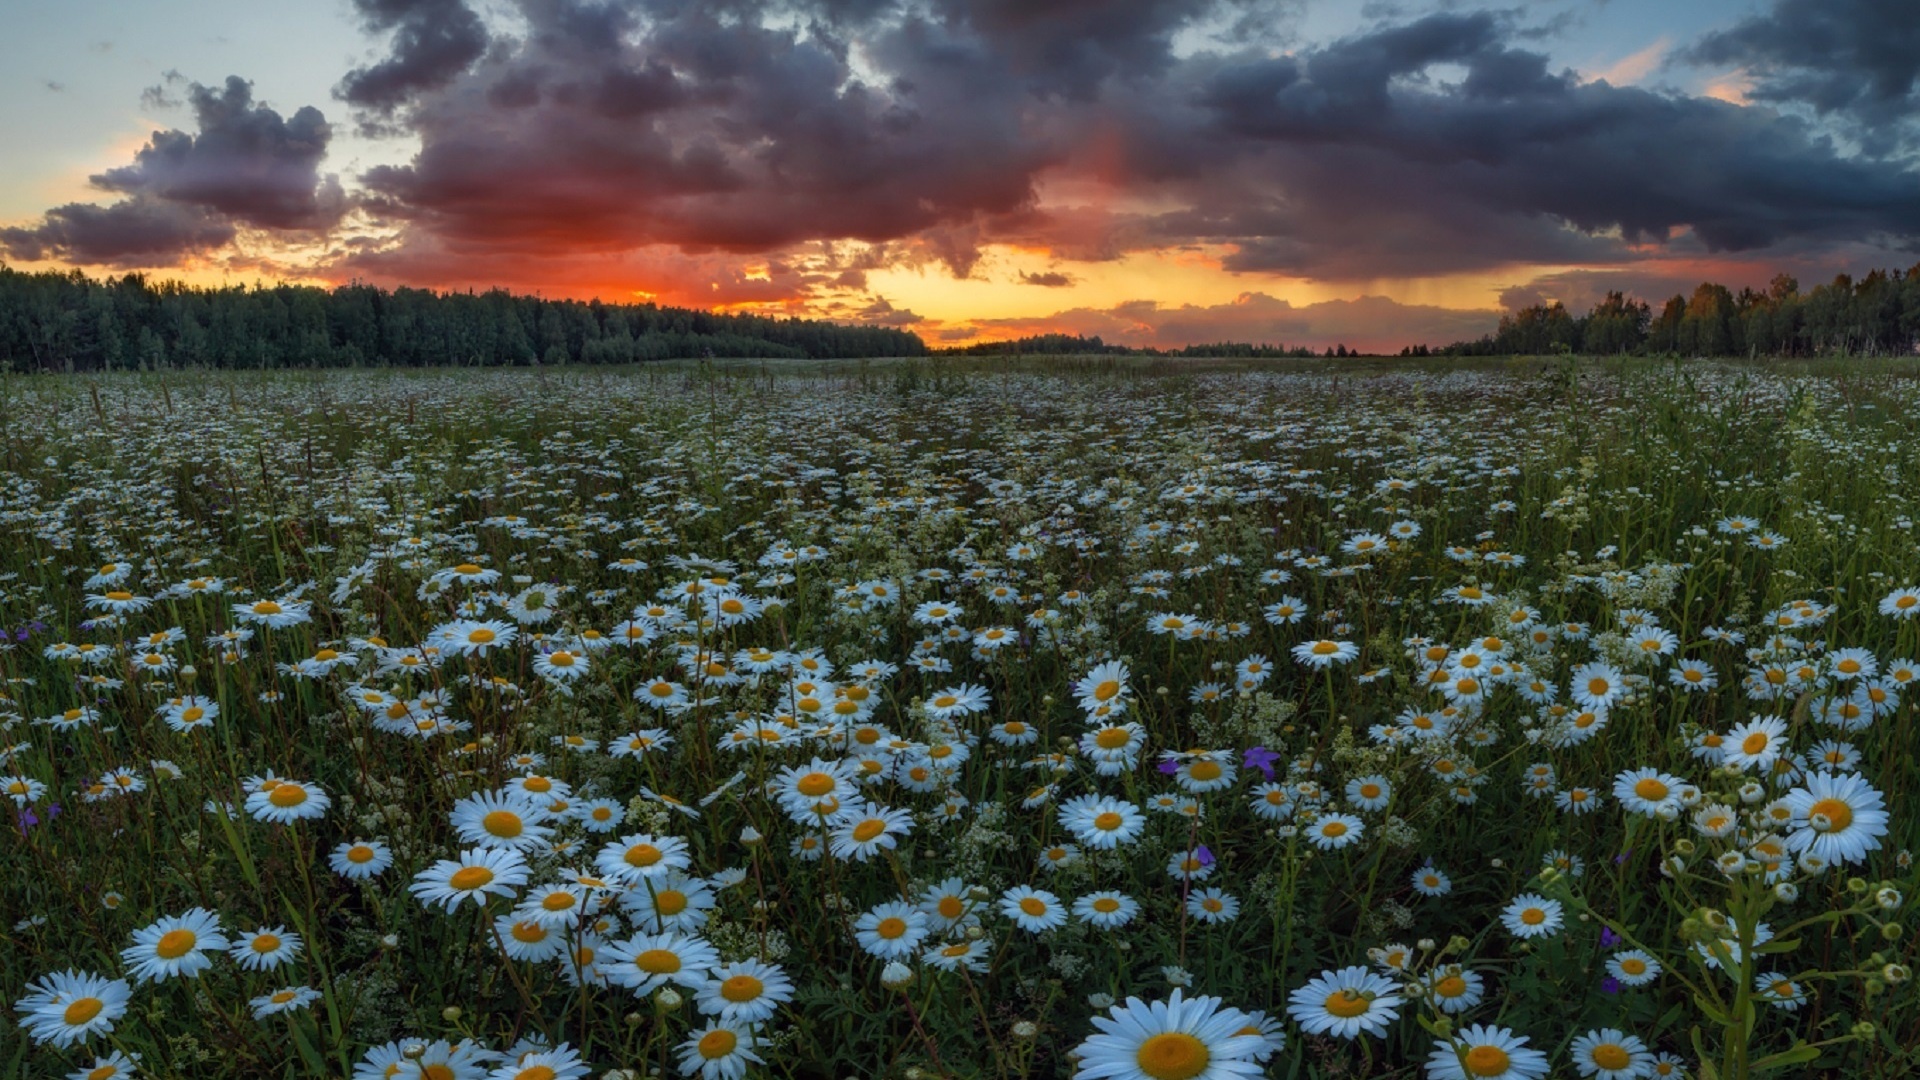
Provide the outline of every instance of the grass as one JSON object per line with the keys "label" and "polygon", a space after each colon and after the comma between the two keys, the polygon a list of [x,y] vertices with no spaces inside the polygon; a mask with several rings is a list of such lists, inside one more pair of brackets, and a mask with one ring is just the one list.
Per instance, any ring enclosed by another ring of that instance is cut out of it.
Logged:
{"label": "grass", "polygon": [[[1920,1040],[1902,898],[1914,891],[1913,689],[1894,678],[1920,651],[1920,620],[1880,613],[1881,600],[1919,582],[1912,478],[1920,473],[1920,369],[1910,359],[1759,365],[1568,359],[1196,361],[1100,358],[659,364],[642,368],[157,375],[0,381],[4,441],[0,781],[35,780],[0,848],[0,900],[15,947],[0,950],[0,1072],[59,1077],[126,1053],[154,1077],[348,1076],[357,1068],[456,1076],[516,1075],[534,1049],[565,1043],[593,1073],[700,1075],[700,979],[636,995],[609,955],[654,930],[661,888],[714,903],[693,933],[723,961],[777,964],[794,990],[758,1028],[733,1025],[751,1076],[1064,1076],[1113,1002],[1201,994],[1270,1019],[1267,1076],[1428,1076],[1435,1048],[1468,1068],[1467,1023],[1508,1028],[1570,1076],[1583,1034],[1610,1028],[1695,1076],[1909,1076]],[[535,776],[558,782],[566,807],[512,894],[429,907],[408,886],[473,847],[449,819],[459,805]],[[601,913],[553,931],[596,963],[505,958],[521,899],[636,833],[685,842],[688,876],[577,889]],[[138,978],[134,933],[197,907],[215,913],[229,939],[280,926],[305,943],[282,967],[253,972],[221,953],[192,977]],[[849,763],[896,845],[861,857],[803,859],[795,846],[837,827],[766,794],[815,760]],[[1388,973],[1402,1003],[1376,1036],[1308,1034],[1287,1006],[1309,979],[1353,964]],[[1835,830],[1873,848],[1813,874],[1788,849],[1818,835],[1790,793],[1829,783],[1826,755],[1885,800],[1885,826]],[[129,980],[129,1009],[75,1046],[29,1037],[30,983],[67,968]],[[853,930],[858,916],[958,879],[963,919],[931,930],[893,978]],[[1019,885],[1046,890],[1058,906],[1111,889],[1140,905],[1130,926],[1021,930],[1000,899]],[[1108,852],[1067,827],[1063,804],[1097,794],[1140,809],[1140,835]],[[1723,768],[1702,739],[1775,718],[1789,768]],[[329,803],[317,817],[277,824],[246,808],[272,777],[307,783]],[[1676,820],[1633,812],[1613,795],[1616,776],[1645,767],[1675,778]],[[1458,702],[1428,682],[1428,648],[1507,667]],[[1112,661],[1124,665],[1123,716],[1091,718],[1074,683]],[[1625,695],[1582,722],[1571,673],[1598,660]],[[364,882],[334,872],[331,851],[378,838],[394,862]],[[1559,905],[1558,932],[1522,939],[1501,917],[1525,895]],[[1457,964],[1485,983],[1479,1006],[1448,1014],[1431,991]],[[1610,982],[1606,960],[1633,944],[1661,962],[1648,986]],[[1103,775],[1094,733],[1126,723],[1138,748]],[[1292,656],[1316,640],[1352,643],[1357,657],[1319,670]],[[298,987],[318,995],[308,1006],[256,1019],[251,1000]],[[941,971],[923,951],[979,943],[980,971]],[[1314,835],[1337,812],[1359,821],[1357,842],[1322,850]],[[494,620],[512,643],[458,656],[474,620]],[[1720,803],[1740,821],[1730,836],[1702,835],[1693,811]],[[1690,692],[1669,678],[1682,659],[1706,664],[1718,685]],[[266,599],[310,617],[272,630],[249,620]],[[672,744],[637,757],[609,753],[633,733],[658,731]],[[944,690],[981,687],[986,706],[941,717]],[[170,703],[216,704],[213,722],[175,730]],[[1763,972],[1805,995],[1790,1011],[1754,987]],[[846,722],[811,720],[807,696],[849,704]],[[624,819],[604,834],[578,818],[596,799]],[[547,676],[556,649],[588,661],[584,677]],[[690,696],[665,711],[642,700],[662,680]],[[1597,812],[1563,812],[1555,794],[1597,792]],[[1210,923],[1203,889],[1220,889],[1238,915]],[[1844,649],[1866,650],[1873,679],[1840,670]],[[1452,881],[1440,897],[1414,888],[1429,865]],[[1391,792],[1379,809],[1361,808],[1355,779]],[[1637,648],[1649,627],[1672,634],[1670,655]],[[1153,632],[1166,613],[1199,625],[1186,635]],[[1189,855],[1208,865],[1193,882],[1168,871]],[[811,687],[803,655],[835,665]],[[915,621],[936,600],[958,617]],[[1271,673],[1238,686],[1250,657]]]}

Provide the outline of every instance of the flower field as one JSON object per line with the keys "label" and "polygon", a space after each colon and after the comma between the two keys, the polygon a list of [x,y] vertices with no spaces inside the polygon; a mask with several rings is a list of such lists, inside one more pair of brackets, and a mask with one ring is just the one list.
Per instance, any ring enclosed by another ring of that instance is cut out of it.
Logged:
{"label": "flower field", "polygon": [[0,845],[0,1076],[572,1080],[577,1077],[1546,1078],[1909,1076],[1920,1070],[1909,912],[1920,826],[1914,704],[1920,701],[1920,369],[1501,362],[1468,367],[944,362],[51,380],[2,383],[0,788],[8,817]]}

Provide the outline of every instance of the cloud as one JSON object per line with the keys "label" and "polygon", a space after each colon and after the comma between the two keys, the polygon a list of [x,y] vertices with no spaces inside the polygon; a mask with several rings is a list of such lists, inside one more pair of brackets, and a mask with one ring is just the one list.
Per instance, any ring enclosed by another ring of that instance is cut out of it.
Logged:
{"label": "cloud", "polygon": [[1708,34],[1685,52],[1684,58],[1701,65],[1738,67],[1750,82],[1744,90],[1749,100],[1810,107],[1818,116],[1838,118],[1871,154],[1884,154],[1913,147],[1920,131],[1920,18],[1910,0],[1776,0],[1768,12],[1746,18],[1728,29]]}
{"label": "cloud", "polygon": [[1019,277],[1020,282],[1029,285],[1051,288],[1058,288],[1071,286],[1078,280],[1072,276],[1063,272],[1051,271],[1036,273],[1021,271]]}
{"label": "cloud", "polygon": [[[1381,296],[1361,296],[1351,300],[1332,300],[1297,306],[1262,292],[1247,292],[1223,304],[1164,306],[1153,300],[1131,300],[1106,308],[1079,307],[1030,318],[973,319],[970,337],[1007,338],[1057,332],[1081,334],[1130,345],[1175,348],[1190,344],[1234,341],[1320,348],[1341,344],[1371,352],[1396,352],[1404,345],[1420,342],[1447,342],[1482,336],[1495,328],[1499,312],[1491,310],[1465,310],[1402,304]],[[942,333],[943,339],[952,340],[964,335]]]}
{"label": "cloud", "polygon": [[0,248],[16,259],[32,261],[54,258],[91,265],[130,266],[170,265],[186,255],[220,248],[233,240],[237,231],[228,220],[201,207],[180,205],[140,195],[105,207],[75,202],[50,209],[36,226],[0,228]]}
{"label": "cloud", "polygon": [[445,85],[481,56],[490,40],[482,20],[461,0],[352,0],[370,33],[392,32],[391,55],[379,63],[349,71],[335,91],[337,96],[351,104],[386,115],[417,93]]}
{"label": "cloud", "polygon": [[187,95],[197,122],[197,135],[175,130],[155,131],[129,164],[89,177],[93,187],[127,197],[108,206],[73,203],[49,209],[38,224],[0,230],[0,244],[17,259],[56,258],[88,264],[161,266],[228,244],[245,228],[312,235],[340,223],[347,201],[338,179],[318,173],[332,132],[322,113],[308,106],[287,117],[252,99],[251,84],[235,75],[219,89],[192,83]]}

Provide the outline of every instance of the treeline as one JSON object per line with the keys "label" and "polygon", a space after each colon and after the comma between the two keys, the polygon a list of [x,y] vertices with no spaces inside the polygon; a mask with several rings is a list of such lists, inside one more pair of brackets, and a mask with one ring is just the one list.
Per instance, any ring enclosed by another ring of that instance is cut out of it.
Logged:
{"label": "treeline", "polygon": [[1416,346],[1403,350],[1402,355],[1497,355],[1565,353],[1712,356],[1751,356],[1878,355],[1913,352],[1920,341],[1920,264],[1904,272],[1875,270],[1857,281],[1845,273],[1803,294],[1795,277],[1777,274],[1764,292],[1745,287],[1736,294],[1718,283],[1701,283],[1690,296],[1674,295],[1655,312],[1649,304],[1612,291],[1586,315],[1574,316],[1559,302],[1533,305],[1503,316],[1493,335],[1440,347]]}
{"label": "treeline", "polygon": [[79,271],[24,273],[0,265],[0,371],[146,370],[185,367],[235,368],[599,364],[678,358],[721,357],[813,358],[924,355],[928,349],[917,335],[896,329],[710,312],[653,305],[546,299],[495,290],[480,294],[354,285],[326,288],[292,285],[198,288],[171,281],[155,283],[138,274],[94,280]]}
{"label": "treeline", "polygon": [[1192,345],[1165,350],[1154,347],[1139,347],[1105,343],[1101,337],[1052,333],[998,341],[982,342],[936,350],[936,354],[959,356],[1095,355],[1127,355],[1169,357],[1307,358],[1319,355],[1344,357],[1361,355],[1348,349],[1343,345],[1328,348],[1322,355],[1306,347],[1234,342]]}

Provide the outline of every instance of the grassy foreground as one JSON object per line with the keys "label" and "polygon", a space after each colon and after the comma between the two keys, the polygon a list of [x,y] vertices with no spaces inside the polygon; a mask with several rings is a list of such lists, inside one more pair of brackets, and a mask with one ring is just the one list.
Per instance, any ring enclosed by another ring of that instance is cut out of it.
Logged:
{"label": "grassy foreground", "polygon": [[1191,1077],[1910,1076],[1920,1063],[1907,908],[1920,829],[1913,720],[1920,651],[1920,371],[1904,360],[1772,367],[1554,361],[1229,363],[910,361],[1,381],[0,792],[11,797],[0,845],[0,1073],[11,1076],[645,1077]]}

